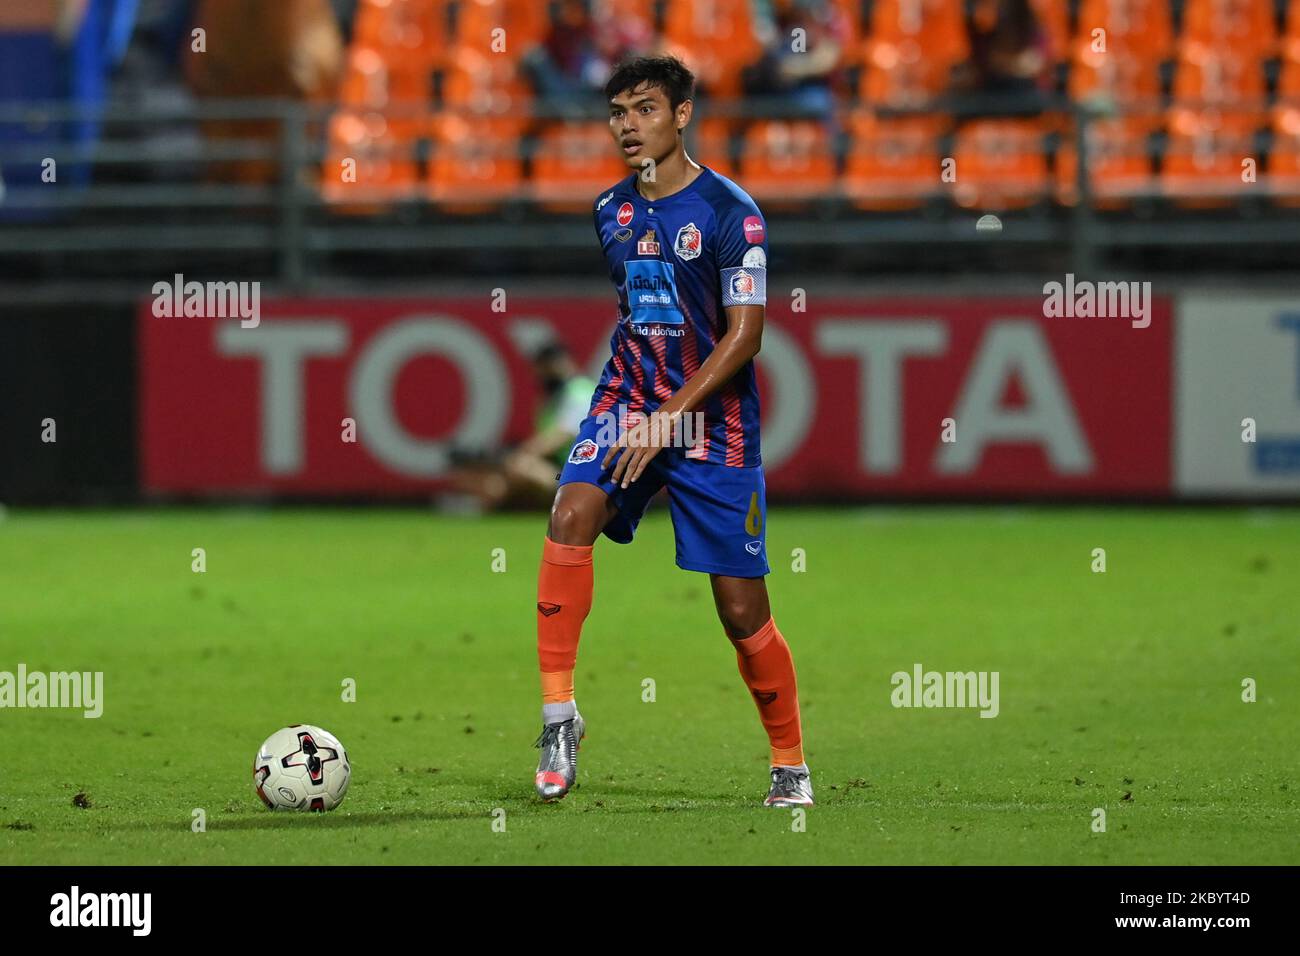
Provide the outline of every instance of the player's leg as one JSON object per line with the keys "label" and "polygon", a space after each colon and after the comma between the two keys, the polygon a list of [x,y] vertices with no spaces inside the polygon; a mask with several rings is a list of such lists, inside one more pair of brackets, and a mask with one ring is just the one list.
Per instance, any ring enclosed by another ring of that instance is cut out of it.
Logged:
{"label": "player's leg", "polygon": [[755,702],[770,744],[772,781],[766,805],[782,807],[811,805],[813,801],[809,770],[804,760],[796,676],[790,648],[777,627],[771,611],[764,577],[746,578],[712,574],[711,582],[716,608],[725,632],[736,649],[739,670]]}
{"label": "player's leg", "polygon": [[583,482],[573,482],[559,486],[552,506],[538,578],[537,622],[538,650],[543,698],[543,730],[536,744],[541,750],[534,787],[545,801],[562,798],[576,781],[577,765],[576,753],[586,727],[577,709],[574,687],[574,672],[582,626],[592,605],[594,585],[592,554],[596,538],[617,512],[611,497],[600,486]]}
{"label": "player's leg", "polygon": [[812,801],[808,772],[804,762],[795,673],[790,650],[772,618],[765,582],[769,569],[765,545],[766,523],[765,482],[761,466],[739,468],[675,457],[668,477],[679,567],[709,573],[718,614],[726,634],[736,648],[740,672],[754,699],[771,747],[772,781],[766,804],[773,806],[809,805]]}

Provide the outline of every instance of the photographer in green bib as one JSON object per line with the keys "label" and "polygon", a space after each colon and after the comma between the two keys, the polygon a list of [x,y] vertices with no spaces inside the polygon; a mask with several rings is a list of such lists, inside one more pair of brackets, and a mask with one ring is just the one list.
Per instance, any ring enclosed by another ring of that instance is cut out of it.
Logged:
{"label": "photographer in green bib", "polygon": [[549,507],[555,493],[557,474],[563,466],[581,423],[586,416],[596,385],[596,380],[581,374],[565,346],[549,341],[532,355],[533,372],[544,395],[537,414],[532,435],[512,448],[487,453],[471,450],[453,450],[452,459],[455,470],[451,477],[456,493],[442,498],[443,509],[478,512],[506,508]]}

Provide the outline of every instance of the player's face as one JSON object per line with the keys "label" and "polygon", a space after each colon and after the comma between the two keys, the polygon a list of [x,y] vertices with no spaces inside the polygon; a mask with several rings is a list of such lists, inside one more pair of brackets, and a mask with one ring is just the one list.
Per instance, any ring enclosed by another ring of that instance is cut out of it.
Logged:
{"label": "player's face", "polygon": [[684,124],[683,114],[688,104],[681,104],[676,113],[671,109],[668,98],[662,89],[643,84],[634,90],[626,91],[610,100],[610,132],[620,153],[630,168],[643,169],[647,159],[659,164],[677,147],[679,127]]}

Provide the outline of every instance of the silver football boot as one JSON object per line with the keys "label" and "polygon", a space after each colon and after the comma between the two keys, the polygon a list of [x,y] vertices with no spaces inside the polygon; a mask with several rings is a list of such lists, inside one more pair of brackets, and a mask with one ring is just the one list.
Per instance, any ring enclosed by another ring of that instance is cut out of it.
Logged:
{"label": "silver football boot", "polygon": [[810,773],[789,767],[771,767],[771,787],[768,795],[764,802],[765,806],[788,808],[814,805],[813,793],[811,784]]}
{"label": "silver football boot", "polygon": [[585,722],[579,713],[574,718],[561,722],[546,724],[534,746],[542,749],[535,777],[535,789],[543,801],[554,801],[563,798],[576,782],[577,770],[577,753],[581,741],[585,736]]}

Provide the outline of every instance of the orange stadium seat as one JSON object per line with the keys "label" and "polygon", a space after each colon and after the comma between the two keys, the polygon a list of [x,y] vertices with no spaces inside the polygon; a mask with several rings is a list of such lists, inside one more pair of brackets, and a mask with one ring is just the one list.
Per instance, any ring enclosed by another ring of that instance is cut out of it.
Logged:
{"label": "orange stadium seat", "polygon": [[425,70],[392,63],[380,52],[370,48],[353,46],[349,52],[338,96],[339,103],[346,107],[358,107],[387,112],[389,125],[388,135],[401,139],[419,135],[423,128],[423,119],[430,102],[429,74]]}
{"label": "orange stadium seat", "polygon": [[1268,100],[1264,64],[1258,56],[1251,54],[1237,54],[1230,50],[1199,44],[1181,45],[1172,88],[1172,104],[1194,108],[1219,109],[1238,114],[1252,125],[1261,125]]}
{"label": "orange stadium seat", "polygon": [[446,114],[436,118],[434,125],[434,150],[430,163],[427,196],[445,211],[456,214],[480,214],[491,210],[502,200],[521,191],[524,180],[523,167],[517,139],[500,135],[500,131],[491,119],[477,119],[460,114]]}
{"label": "orange stadium seat", "polygon": [[861,0],[831,0],[845,26],[844,48],[841,52],[840,66],[856,66],[861,63],[864,52],[864,30],[863,5]]}
{"label": "orange stadium seat", "polygon": [[1044,145],[1047,120],[1036,119],[985,119],[969,123],[958,131],[953,152],[956,163],[956,180],[952,193],[957,204],[965,208],[996,209],[1014,209],[1028,207],[1048,195],[1049,184]]}
{"label": "orange stadium seat", "polygon": [[1091,41],[1076,40],[1067,83],[1068,96],[1076,102],[1120,106],[1133,119],[1142,119],[1150,130],[1163,125],[1162,96],[1158,62],[1146,57],[1120,52],[1097,53],[1093,50]]}
{"label": "orange stadium seat", "polygon": [[1231,50],[1242,55],[1258,57],[1271,57],[1275,53],[1278,40],[1272,0],[1187,0],[1183,14],[1180,42],[1212,46],[1220,50]]}
{"label": "orange stadium seat", "polygon": [[865,104],[876,107],[887,106],[898,108],[922,106],[944,93],[948,89],[951,63],[940,58],[927,55],[918,41],[909,39],[896,43],[879,43],[873,46],[860,80],[859,97]]}
{"label": "orange stadium seat", "polygon": [[543,131],[533,160],[531,189],[533,197],[546,208],[561,212],[589,212],[592,203],[601,191],[628,175],[628,168],[616,155],[607,129],[602,125],[585,122],[557,124]]}
{"label": "orange stadium seat", "polygon": [[866,41],[866,56],[869,61],[876,46],[883,44],[901,45],[909,41],[918,44],[927,58],[949,65],[970,56],[962,0],[875,0],[872,8],[871,31]]}
{"label": "orange stadium seat", "polygon": [[802,204],[806,200],[832,191],[835,179],[835,162],[827,132],[823,125],[815,121],[765,121],[752,124],[745,135],[740,164],[740,175],[747,191],[773,208]]}
{"label": "orange stadium seat", "polygon": [[716,98],[738,97],[742,88],[742,72],[744,67],[755,61],[759,54],[759,45],[748,0],[669,0],[665,14],[663,35],[667,50],[681,56],[697,76],[702,87]]}
{"label": "orange stadium seat", "polygon": [[1271,121],[1272,143],[1266,180],[1273,195],[1273,200],[1276,204],[1289,207],[1300,206],[1300,107],[1284,104],[1274,108]]}
{"label": "orange stadium seat", "polygon": [[462,114],[476,121],[490,121],[490,125],[501,137],[515,139],[521,137],[529,124],[528,111],[532,98],[531,88],[520,74],[515,60],[463,46],[456,49],[444,79],[443,102],[447,111]]}
{"label": "orange stadium seat", "polygon": [[1282,59],[1277,89],[1277,99],[1290,105],[1300,106],[1300,42],[1293,47],[1289,45],[1284,47],[1284,54]]}
{"label": "orange stadium seat", "polygon": [[1285,29],[1281,43],[1282,47],[1282,55],[1300,61],[1300,0],[1289,0],[1285,20]]}
{"label": "orange stadium seat", "polygon": [[1076,20],[1075,39],[1092,41],[1094,29],[1105,30],[1105,45],[1108,52],[1124,52],[1130,55],[1139,55],[1158,60],[1165,60],[1174,54],[1174,36],[1169,0],[1081,0]]}
{"label": "orange stadium seat", "polygon": [[698,162],[729,178],[735,178],[736,171],[730,157],[731,122],[720,118],[695,119],[688,128],[688,153]]}
{"label": "orange stadium seat", "polygon": [[[1128,207],[1136,193],[1154,193],[1156,185],[1152,159],[1147,146],[1151,125],[1143,119],[1127,117],[1093,121],[1088,126],[1089,158],[1088,181],[1093,199],[1092,206],[1103,209],[1119,209]],[[1061,203],[1072,206],[1079,202],[1077,152],[1072,138],[1061,146],[1056,155],[1056,196]]]}
{"label": "orange stadium seat", "polygon": [[1170,109],[1167,123],[1168,137],[1161,176],[1162,191],[1184,208],[1201,209],[1223,208],[1231,206],[1234,198],[1248,192],[1254,186],[1242,181],[1243,159],[1256,157],[1253,140],[1255,125],[1252,117],[1216,110],[1200,110],[1175,105]]}
{"label": "orange stadium seat", "polygon": [[361,0],[357,8],[353,29],[353,46],[366,46],[382,51],[385,56],[408,65],[432,69],[441,62],[447,40],[447,0]]}
{"label": "orange stadium seat", "polygon": [[[455,35],[457,45],[482,53],[515,59],[529,48],[543,41],[547,33],[549,4],[538,0],[460,0]],[[494,52],[494,38],[499,36],[504,40],[504,51]],[[499,29],[503,30],[502,35],[494,32]]]}
{"label": "orange stadium seat", "polygon": [[[328,145],[321,180],[322,196],[327,202],[340,205],[338,210],[352,214],[370,215],[383,211],[389,203],[415,197],[418,185],[418,174],[414,141],[393,136],[386,118],[377,112],[360,113],[344,110],[331,117],[328,130]],[[355,179],[344,179],[345,163],[355,171]]]}
{"label": "orange stadium seat", "polygon": [[870,110],[862,110],[851,116],[849,122],[851,141],[842,182],[844,194],[856,208],[879,211],[890,211],[916,208],[941,190],[941,172],[940,139],[946,120],[931,116],[880,119]]}

